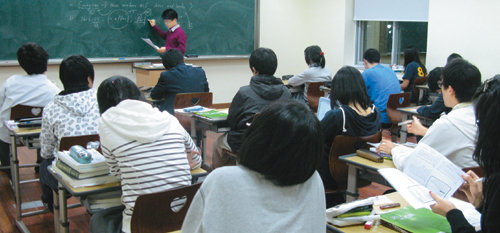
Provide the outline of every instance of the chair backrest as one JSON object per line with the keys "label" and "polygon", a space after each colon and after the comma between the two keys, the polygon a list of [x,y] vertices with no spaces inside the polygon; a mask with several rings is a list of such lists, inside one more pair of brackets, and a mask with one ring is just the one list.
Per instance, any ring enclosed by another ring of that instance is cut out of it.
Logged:
{"label": "chair backrest", "polygon": [[174,103],[174,107],[175,109],[188,107],[192,106],[199,105],[206,107],[211,107],[212,103],[213,95],[211,92],[200,92],[198,93],[180,93],[176,94],[175,100]]}
{"label": "chair backrest", "polygon": [[369,149],[367,142],[379,143],[381,139],[381,130],[375,134],[370,136],[359,137],[347,136],[342,135],[336,136],[331,146],[329,156],[329,161],[330,173],[336,182],[339,189],[346,189],[347,185],[347,165],[343,162],[339,160],[339,157],[345,155],[355,153],[357,149]]}
{"label": "chair backrest", "polygon": [[387,114],[390,120],[393,124],[397,124],[397,123],[402,121],[402,116],[401,112],[397,111],[397,108],[406,107],[410,106],[411,97],[411,93],[407,92],[408,93],[401,93],[391,94],[388,99],[386,108]]}
{"label": "chair backrest", "polygon": [[[100,141],[100,138],[98,134],[92,134],[94,135],[90,135],[72,136],[62,137],[59,144],[59,151],[63,151],[68,150],[73,146],[75,145],[79,145],[85,148],[88,142]],[[101,152],[101,146],[99,145],[98,151]]]}
{"label": "chair backrest", "polygon": [[[136,200],[131,220],[131,233],[147,233],[168,232],[178,230],[180,230],[185,216],[194,196],[202,183],[198,183],[196,184],[155,193],[140,195]],[[171,203],[176,199],[185,197],[184,205],[177,211],[172,211]]]}
{"label": "chair backrest", "polygon": [[420,93],[418,89],[415,87],[418,85],[422,85],[426,84],[427,80],[427,77],[417,77],[414,82],[413,85],[413,94],[415,97],[417,101],[419,99],[419,95]]}
{"label": "chair backrest", "polygon": [[324,96],[324,94],[322,90],[320,90],[320,86],[325,86],[326,84],[326,82],[311,82],[307,84],[307,99],[310,106],[314,112],[316,112],[318,107],[320,97]]}
{"label": "chair backrest", "polygon": [[42,117],[43,109],[43,107],[39,107],[23,105],[17,105],[11,108],[11,112],[10,119],[13,120],[18,120],[22,118],[27,118]]}

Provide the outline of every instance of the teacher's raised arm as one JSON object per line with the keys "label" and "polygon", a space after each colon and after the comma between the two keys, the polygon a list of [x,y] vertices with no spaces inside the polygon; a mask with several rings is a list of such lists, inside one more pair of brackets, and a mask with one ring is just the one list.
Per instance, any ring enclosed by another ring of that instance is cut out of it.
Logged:
{"label": "teacher's raised arm", "polygon": [[160,48],[157,50],[159,53],[163,53],[169,49],[177,49],[183,54],[185,53],[186,45],[186,35],[184,31],[180,26],[177,21],[178,15],[176,11],[169,8],[164,11],[161,16],[164,20],[164,22],[168,29],[166,32],[159,28],[154,19],[150,19],[148,20],[151,26],[165,41],[165,46]]}

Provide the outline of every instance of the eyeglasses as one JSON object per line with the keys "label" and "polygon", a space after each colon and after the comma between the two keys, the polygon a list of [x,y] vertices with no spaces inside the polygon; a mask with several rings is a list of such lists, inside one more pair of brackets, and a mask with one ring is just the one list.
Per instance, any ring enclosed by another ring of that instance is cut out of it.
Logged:
{"label": "eyeglasses", "polygon": [[443,83],[442,81],[438,81],[437,84],[437,85],[440,89],[441,87],[442,89]]}

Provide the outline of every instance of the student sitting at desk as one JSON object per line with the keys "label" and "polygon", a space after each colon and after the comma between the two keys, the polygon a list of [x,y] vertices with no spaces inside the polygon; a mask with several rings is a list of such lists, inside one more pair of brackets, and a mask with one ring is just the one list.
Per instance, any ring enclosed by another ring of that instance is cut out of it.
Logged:
{"label": "student sitting at desk", "polygon": [[306,48],[304,52],[305,60],[309,68],[305,70],[301,73],[292,77],[288,81],[288,85],[294,87],[304,85],[304,92],[292,93],[295,99],[302,101],[307,101],[307,88],[309,82],[322,82],[331,81],[332,77],[332,72],[329,68],[325,66],[325,58],[324,53],[319,46],[315,45]]}
{"label": "student sitting at desk", "polygon": [[275,54],[271,49],[265,48],[258,48],[252,52],[249,61],[250,68],[254,76],[250,79],[250,85],[241,87],[234,97],[230,106],[227,119],[230,128],[229,132],[217,138],[214,143],[212,158],[212,169],[227,165],[234,165],[237,159],[232,156],[227,154],[223,150],[230,151],[237,154],[241,144],[243,134],[251,123],[255,114],[259,112],[265,107],[274,101],[290,99],[291,93],[281,80],[273,76],[277,68],[277,58]]}
{"label": "student sitting at desk", "polygon": [[167,111],[174,116],[174,103],[176,94],[179,93],[208,92],[209,88],[205,73],[202,68],[185,65],[183,56],[177,49],[170,49],[161,55],[162,62],[167,71],[162,72],[157,84],[151,91],[151,97],[154,99],[164,99],[158,106],[161,111]]}
{"label": "student sitting at desk", "polygon": [[239,153],[239,165],[219,168],[210,173],[201,186],[194,198],[182,225],[182,233],[212,233],[237,232],[241,233],[258,232],[300,232],[309,233],[325,232],[325,207],[324,190],[319,176],[316,170],[323,148],[319,123],[316,117],[307,106],[293,100],[285,102],[276,102],[267,107],[252,123],[245,133]]}
{"label": "student sitting at desk", "polygon": [[51,164],[55,157],[59,149],[59,143],[62,137],[73,136],[89,135],[98,133],[98,124],[99,114],[97,102],[96,93],[92,88],[94,79],[94,72],[93,65],[84,57],[80,55],[76,55],[65,58],[61,63],[59,73],[60,79],[65,89],[57,95],[45,108],[43,112],[42,129],[40,136],[41,154],[44,159],[40,166],[40,181],[42,188],[42,201],[46,204],[49,209],[52,209],[53,199],[52,190],[57,190],[58,181],[47,171],[47,166]]}
{"label": "student sitting at desk", "polygon": [[[20,65],[28,74],[22,75],[13,75],[7,79],[0,89],[0,117],[1,121],[0,126],[0,161],[2,166],[10,166],[10,144],[11,140],[8,129],[4,125],[4,121],[10,120],[11,108],[19,104],[33,106],[43,107],[53,99],[60,90],[49,80],[45,74],[49,57],[47,51],[39,45],[34,43],[28,43],[21,46],[17,52],[17,58]],[[7,174],[10,179],[10,170],[6,170]]]}
{"label": "student sitting at desk", "polygon": [[367,92],[371,100],[380,111],[381,115],[381,122],[382,128],[390,128],[393,124],[388,117],[386,109],[388,99],[391,94],[400,93],[401,89],[398,79],[394,71],[387,67],[380,64],[380,53],[376,49],[370,48],[364,52],[363,57],[364,65],[365,69],[362,73]]}
{"label": "student sitting at desk", "polygon": [[[474,150],[477,129],[473,107],[470,101],[475,91],[481,83],[481,75],[478,69],[470,63],[462,59],[456,59],[445,66],[442,74],[443,80],[441,88],[445,105],[453,109],[450,113],[442,116],[432,124],[432,126],[428,129],[423,126],[415,116],[412,123],[407,125],[408,132],[418,135],[423,136],[418,144],[424,143],[433,148],[445,156],[460,168],[478,166],[471,156]],[[413,149],[400,145],[397,146],[389,140],[382,140],[381,144],[378,150],[388,154],[392,154],[394,163],[396,167],[401,169],[404,165],[405,159],[410,155]]]}
{"label": "student sitting at desk", "polygon": [[344,66],[336,73],[332,82],[332,87],[330,95],[331,103],[339,102],[342,105],[338,108],[334,108],[332,103],[332,110],[327,112],[321,122],[321,128],[325,137],[325,152],[322,161],[318,170],[322,178],[324,186],[329,189],[334,189],[338,187],[330,173],[328,154],[333,141],[337,135],[360,136],[368,136],[376,134],[380,129],[380,113],[371,102],[366,90],[362,75],[356,68],[348,66]]}
{"label": "student sitting at desk", "polygon": [[[498,122],[500,118],[500,74],[484,82],[482,86],[478,89],[474,97],[474,101],[476,121],[478,125],[478,135],[475,150],[473,154],[473,159],[480,165],[484,172],[485,176],[482,181],[478,181],[478,177],[474,172],[470,171],[466,174],[462,176],[466,182],[461,188],[465,193],[470,203],[474,205],[481,213],[481,232],[487,233],[492,232],[497,232],[500,228],[500,187],[500,139],[499,135],[500,129]],[[438,202],[431,207],[434,213],[443,215],[448,219],[453,233],[477,232],[466,220],[463,213],[459,210],[450,202],[441,198],[431,192],[431,196]]]}
{"label": "student sitting at desk", "polygon": [[400,85],[403,91],[412,93],[411,98],[413,102],[418,102],[417,98],[416,93],[413,93],[415,82],[417,78],[424,78],[427,74],[427,70],[423,64],[420,60],[417,48],[412,47],[408,47],[403,51],[404,57],[404,65],[405,71],[403,77],[402,76],[403,81]]}
{"label": "student sitting at desk", "polygon": [[440,86],[442,83],[441,76],[443,68],[441,67],[436,67],[429,73],[428,78],[428,82],[429,92],[438,94],[437,98],[431,106],[423,106],[419,107],[416,111],[422,116],[435,120],[439,118],[443,112],[448,113],[451,111],[451,108],[446,107],[444,103],[443,97]]}
{"label": "student sitting at desk", "polygon": [[170,49],[176,49],[184,55],[186,48],[186,35],[184,31],[177,22],[178,16],[177,12],[174,10],[169,8],[164,11],[161,16],[163,18],[164,22],[169,31],[165,32],[159,28],[156,24],[156,20],[152,19],[153,20],[148,20],[151,26],[165,41],[165,46],[158,49],[158,53],[163,53]]}
{"label": "student sitting at desk", "polygon": [[[112,174],[120,178],[122,187],[122,202],[125,208],[111,208],[97,213],[92,216],[90,224],[91,232],[107,232],[108,227],[114,226],[117,232],[123,231],[127,233],[131,231],[130,224],[135,202],[139,195],[162,191],[182,186],[191,185],[191,178],[190,169],[195,169],[201,166],[201,158],[195,145],[190,136],[184,129],[175,117],[166,112],[162,112],[145,102],[139,100],[140,92],[136,85],[129,79],[121,76],[114,76],[102,82],[98,89],[97,96],[101,117],[99,121],[99,132],[103,154]],[[113,221],[118,218],[119,222]]]}

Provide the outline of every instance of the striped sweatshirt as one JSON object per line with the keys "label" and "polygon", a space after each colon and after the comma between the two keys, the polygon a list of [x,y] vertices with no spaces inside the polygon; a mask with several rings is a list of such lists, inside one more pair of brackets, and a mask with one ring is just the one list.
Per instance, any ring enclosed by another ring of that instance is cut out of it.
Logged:
{"label": "striped sweatshirt", "polygon": [[121,181],[122,195],[121,199],[124,206],[122,231],[130,233],[130,222],[135,202],[139,195],[157,192],[191,184],[190,168],[194,169],[201,165],[201,157],[197,154],[192,153],[198,150],[191,138],[175,117],[166,112],[162,112],[146,103],[134,100],[126,100],[103,113],[99,121],[99,128],[102,150],[112,174],[118,176]]}

